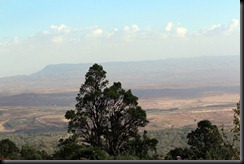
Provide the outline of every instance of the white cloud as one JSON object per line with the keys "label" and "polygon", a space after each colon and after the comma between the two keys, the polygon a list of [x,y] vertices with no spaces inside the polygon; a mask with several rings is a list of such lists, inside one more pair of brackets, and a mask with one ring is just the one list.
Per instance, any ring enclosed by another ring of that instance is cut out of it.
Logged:
{"label": "white cloud", "polygon": [[66,25],[63,24],[59,26],[55,25],[51,25],[50,27],[51,29],[56,31],[61,32],[67,33],[71,31],[70,30]]}
{"label": "white cloud", "polygon": [[228,35],[233,32],[237,29],[238,26],[239,28],[239,20],[235,19],[234,19],[227,25],[215,24],[202,30],[201,32],[200,30],[200,34],[211,36],[221,35],[225,34],[225,35],[227,34]]}
{"label": "white cloud", "polygon": [[168,22],[164,30],[166,31],[160,34],[163,38],[168,38],[174,36],[176,32],[176,34],[177,36],[182,38],[185,37],[187,30],[188,32],[187,28],[183,27],[181,27],[179,23],[176,25],[175,26],[173,22]]}
{"label": "white cloud", "polygon": [[64,41],[62,36],[56,36],[52,38],[52,43],[56,44],[60,44],[64,42],[62,41]]}
{"label": "white cloud", "polygon": [[239,20],[235,19],[233,19],[227,28],[226,33],[228,34],[235,30],[238,26],[239,24]]}
{"label": "white cloud", "polygon": [[176,31],[178,35],[178,36],[183,38],[185,35],[187,31],[187,29],[183,27],[178,27],[177,26]]}
{"label": "white cloud", "polygon": [[87,35],[88,37],[92,38],[96,38],[100,37],[104,35],[104,31],[100,28],[98,27],[96,27],[90,31]]}
{"label": "white cloud", "polygon": [[221,25],[219,24],[215,24],[213,25],[206,30],[206,32],[213,31],[217,29],[220,29],[221,27]]}
{"label": "white cloud", "polygon": [[42,31],[43,36],[44,35],[46,35],[50,34],[50,32],[45,30],[46,31]]}
{"label": "white cloud", "polygon": [[92,34],[94,35],[92,36],[101,36],[103,34],[103,30],[100,28],[96,28],[98,29],[93,30]]}
{"label": "white cloud", "polygon": [[[28,63],[33,63],[33,65],[28,66],[28,72],[31,73],[36,65],[43,66],[49,63],[59,63],[68,62],[66,63],[113,61],[158,59],[166,57],[178,56],[209,55],[217,55],[221,54],[225,55],[232,54],[240,54],[240,44],[236,44],[240,40],[238,28],[239,26],[239,20],[234,19],[228,24],[223,25],[219,24],[215,24],[202,30],[191,31],[186,27],[173,22],[166,22],[166,26],[161,28],[153,27],[139,27],[138,25],[134,24],[123,27],[115,27],[110,30],[97,26],[93,27],[82,28],[78,27],[74,28],[68,28],[64,25],[57,26],[53,25],[46,29],[41,30],[31,37],[23,37],[1,38],[0,43],[0,51],[1,57],[0,64],[0,69],[4,70],[4,65],[8,65],[24,58],[28,59]],[[229,32],[227,38],[224,31]],[[21,66],[16,66],[16,70],[21,68]],[[7,69],[6,71],[1,74],[8,74]],[[187,39],[180,39],[186,37],[187,35]],[[59,48],[55,48],[54,44]],[[22,63],[25,65],[26,61]],[[69,32],[63,32],[68,30]]]}
{"label": "white cloud", "polygon": [[204,28],[198,32],[199,35],[208,36],[208,37],[212,37],[214,36],[223,34],[224,30],[225,32],[225,27],[223,25],[219,24],[214,24],[208,27]]}
{"label": "white cloud", "polygon": [[138,25],[134,24],[133,24],[129,26],[125,26],[124,29],[124,35],[123,37],[124,41],[131,41],[135,39],[137,35],[135,34],[141,30]]}
{"label": "white cloud", "polygon": [[168,23],[165,28],[165,31],[171,31],[173,27],[173,23],[172,22],[168,22]]}
{"label": "white cloud", "polygon": [[125,32],[134,32],[132,33],[140,31],[140,29],[138,25],[134,24],[133,24],[129,26],[125,26],[124,29]]}
{"label": "white cloud", "polygon": [[239,20],[237,19],[233,19],[231,23],[230,27],[234,28],[238,26],[239,24]]}

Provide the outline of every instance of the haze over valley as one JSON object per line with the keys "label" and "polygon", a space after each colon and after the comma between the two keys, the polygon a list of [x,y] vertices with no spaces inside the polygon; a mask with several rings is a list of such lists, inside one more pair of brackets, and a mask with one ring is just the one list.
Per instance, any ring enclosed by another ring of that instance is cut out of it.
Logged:
{"label": "haze over valley", "polygon": [[[139,104],[146,110],[150,122],[147,128],[151,130],[155,130],[173,126],[180,127],[188,125],[194,125],[196,121],[207,118],[216,123],[230,125],[232,122],[232,110],[236,105],[240,98],[240,56],[220,56],[217,57],[170,58],[164,60],[127,62],[120,62],[98,63],[103,66],[110,84],[114,82],[120,81],[123,87],[132,90],[133,94],[139,98]],[[2,132],[27,131],[37,131],[43,129],[55,130],[66,129],[67,124],[64,118],[65,111],[74,108],[76,103],[75,98],[79,90],[80,86],[84,81],[86,72],[92,64],[65,64],[49,65],[38,72],[23,76],[17,76],[0,78],[0,100],[1,118],[0,120]]]}

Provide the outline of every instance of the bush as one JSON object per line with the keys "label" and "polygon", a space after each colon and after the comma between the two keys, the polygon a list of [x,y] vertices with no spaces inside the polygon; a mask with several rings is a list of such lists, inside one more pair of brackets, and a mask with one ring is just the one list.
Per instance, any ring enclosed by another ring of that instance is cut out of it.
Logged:
{"label": "bush", "polygon": [[0,157],[10,159],[14,159],[18,158],[19,150],[19,149],[14,142],[8,139],[2,139],[0,142]]}

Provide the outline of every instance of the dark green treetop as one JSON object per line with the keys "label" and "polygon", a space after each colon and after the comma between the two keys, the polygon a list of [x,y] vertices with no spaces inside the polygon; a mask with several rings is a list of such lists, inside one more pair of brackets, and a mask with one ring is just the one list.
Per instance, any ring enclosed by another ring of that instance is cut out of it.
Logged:
{"label": "dark green treetop", "polygon": [[19,149],[14,142],[8,139],[2,139],[0,142],[0,157],[11,159],[13,159],[17,157],[19,152]]}
{"label": "dark green treetop", "polygon": [[85,82],[81,86],[80,91],[76,97],[77,103],[74,110],[70,110],[65,113],[65,118],[69,120],[68,131],[78,136],[84,144],[86,144],[103,149],[111,155],[117,155],[121,153],[124,149],[125,145],[133,138],[137,135],[139,127],[143,127],[149,122],[146,118],[146,113],[138,104],[138,98],[132,94],[131,90],[124,90],[120,82],[115,82],[112,86],[108,87],[108,80],[106,80],[106,71],[104,71],[102,65],[94,64],[85,75]]}
{"label": "dark green treetop", "polygon": [[216,125],[214,125],[208,120],[203,120],[199,122],[198,122],[196,130],[193,131],[187,135],[188,141],[188,143],[191,147],[191,151],[192,149],[194,153],[194,157],[192,158],[199,159],[206,159],[207,154],[211,149],[215,149],[220,147],[223,146],[223,139]]}

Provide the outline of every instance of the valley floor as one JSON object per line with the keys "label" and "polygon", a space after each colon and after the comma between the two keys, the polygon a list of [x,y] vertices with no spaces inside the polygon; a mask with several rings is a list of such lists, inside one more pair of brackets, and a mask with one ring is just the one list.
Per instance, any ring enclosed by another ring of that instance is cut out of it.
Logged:
{"label": "valley floor", "polygon": [[[240,94],[236,93],[215,92],[213,93],[206,93],[200,96],[193,98],[155,98],[139,99],[139,105],[146,111],[149,124],[144,128],[139,129],[142,130],[147,130],[150,136],[157,138],[159,141],[158,149],[160,153],[165,155],[165,153],[177,147],[182,147],[187,146],[186,135],[197,126],[197,122],[204,119],[208,119],[214,124],[218,125],[219,127],[223,124],[227,130],[233,126],[233,113],[232,109],[236,108],[236,104],[240,99]],[[19,147],[20,146],[27,144],[35,145],[36,148],[45,150],[50,153],[54,152],[60,138],[65,136],[67,133],[67,121],[64,117],[66,111],[71,109],[74,107],[72,106],[0,106],[0,139],[5,138],[9,138],[15,141]]]}
{"label": "valley floor", "polygon": [[[231,126],[233,119],[233,113],[232,109],[236,107],[236,103],[240,100],[240,94],[235,93],[214,92],[216,93],[207,93],[201,96],[194,98],[155,98],[139,99],[139,105],[146,111],[149,124],[143,129],[152,130],[156,130],[164,128],[173,127],[181,127],[191,125],[195,125],[199,120],[207,119],[216,124],[219,125]],[[63,130],[67,128],[67,121],[64,117],[66,111],[71,109],[74,107],[70,106],[63,107],[57,106],[0,106],[0,133],[9,132],[20,132],[25,133],[49,131],[54,131]]]}

